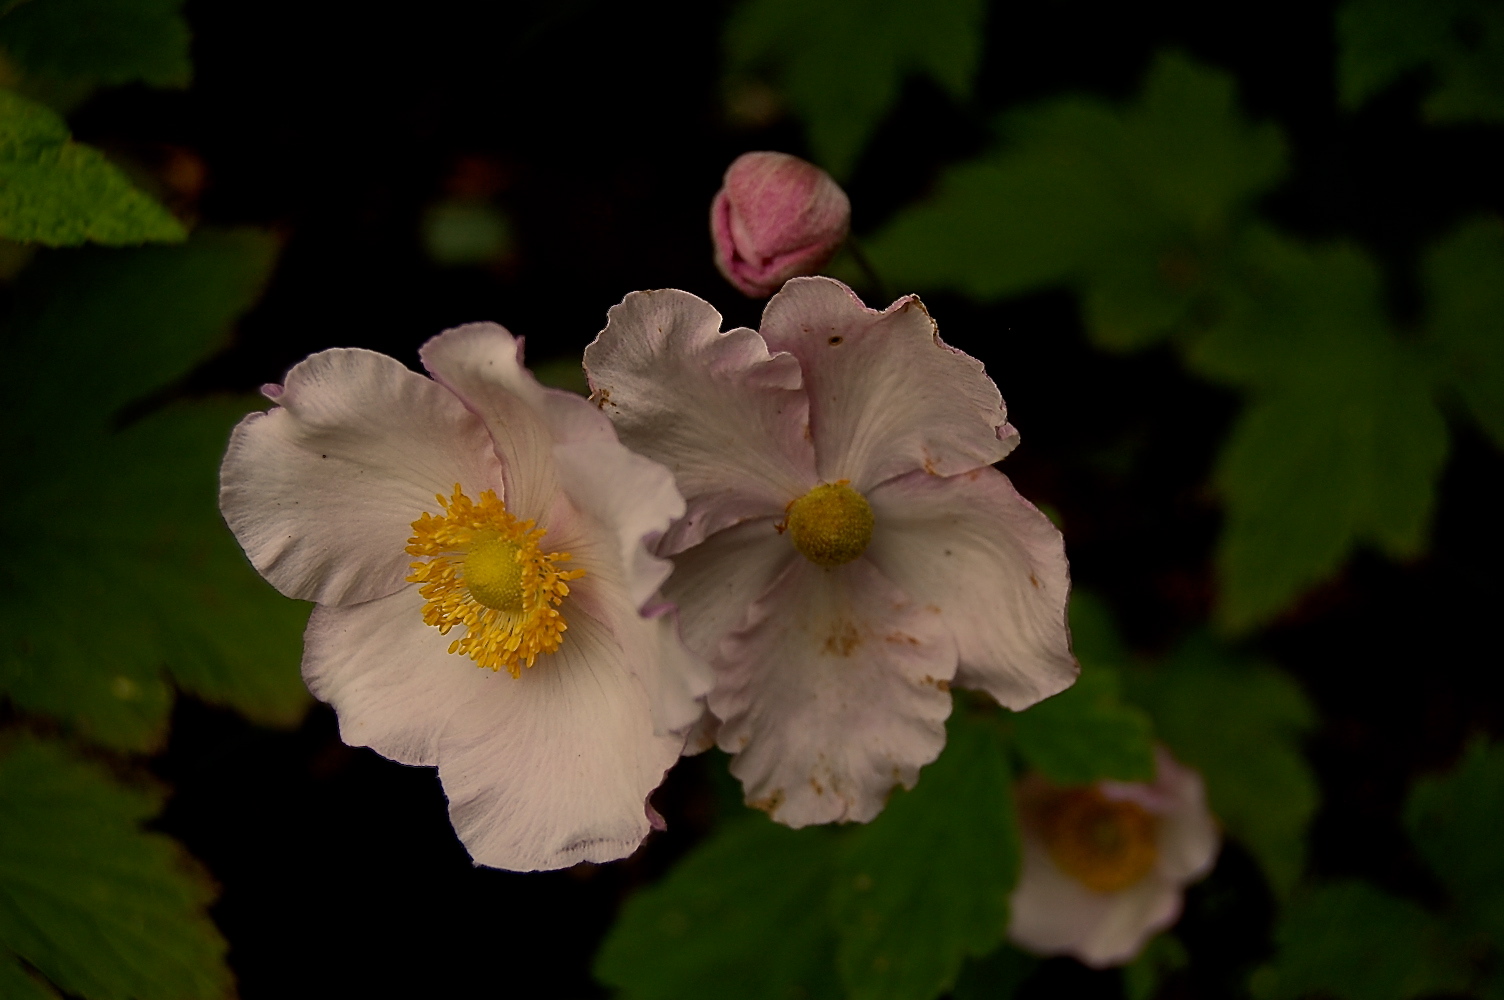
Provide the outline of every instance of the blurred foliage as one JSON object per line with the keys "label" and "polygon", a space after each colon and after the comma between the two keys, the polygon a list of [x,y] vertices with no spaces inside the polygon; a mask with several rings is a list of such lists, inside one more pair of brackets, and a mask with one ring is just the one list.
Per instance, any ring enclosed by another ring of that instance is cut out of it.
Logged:
{"label": "blurred foliage", "polygon": [[191,79],[190,32],[180,12],[184,0],[8,0],[0,14],[0,47],[23,71],[51,78],[85,81],[88,85],[115,86],[139,81],[155,87],[185,87]]}
{"label": "blurred foliage", "polygon": [[[16,556],[0,574],[0,690],[22,709],[50,715],[90,741],[129,751],[153,750],[164,737],[171,698],[165,671],[184,689],[267,722],[295,722],[308,700],[296,670],[303,613],[258,579],[223,526],[214,503],[218,463],[230,428],[248,406],[230,401],[177,403],[117,428],[122,406],[163,389],[221,343],[231,321],[257,298],[274,259],[275,245],[262,234],[246,231],[202,236],[181,247],[117,251],[77,251],[39,262],[23,278],[12,319],[3,332],[5,348],[34,374],[13,392],[18,416],[3,447],[13,486],[4,499],[7,548]],[[37,566],[67,565],[67,589],[37,588]]]}
{"label": "blurred foliage", "polygon": [[1289,1000],[1314,995],[1339,997],[1345,1000],[1403,1000],[1410,997],[1464,991],[1467,985],[1466,971],[1452,949],[1439,922],[1422,908],[1362,882],[1349,881],[1307,889],[1289,903],[1276,932],[1277,962],[1258,971],[1251,985],[1256,1000]]}
{"label": "blurred foliage", "polygon": [[663,882],[629,899],[597,957],[596,972],[601,981],[620,990],[623,1000],[680,1000],[712,996],[736,1000],[838,1000],[842,995],[834,962],[836,934],[823,901],[829,891],[837,844],[828,828],[788,830],[757,814],[738,819],[713,835],[680,862]]}
{"label": "blurred foliage", "polygon": [[1124,967],[1123,984],[1126,1000],[1149,1000],[1156,995],[1168,977],[1185,968],[1189,962],[1189,957],[1183,945],[1172,934],[1160,934],[1151,939],[1135,959]]}
{"label": "blurred foliage", "polygon": [[[205,911],[216,890],[173,840],[140,829],[161,808],[162,794],[140,789],[127,762],[86,763],[74,748],[28,734],[43,729],[115,751],[141,753],[163,746],[174,687],[266,723],[293,724],[309,703],[296,669],[303,609],[278,597],[251,569],[220,519],[216,505],[218,464],[231,427],[254,402],[182,398],[181,382],[226,342],[231,326],[260,296],[278,254],[275,240],[251,230],[187,235],[185,228],[96,150],[75,142],[59,114],[12,91],[0,90],[0,237],[50,247],[171,242],[171,247],[52,250],[34,255],[10,290],[0,344],[14,373],[0,455],[6,490],[0,503],[7,560],[0,570],[0,686],[9,724],[0,737],[0,996],[102,1000],[186,1000],[234,995],[224,942]],[[24,0],[0,12],[0,44],[21,90],[68,106],[97,86],[134,82],[177,87],[189,81],[188,32],[177,0]]]}
{"label": "blurred foliage", "polygon": [[[1252,216],[1252,199],[1281,179],[1285,147],[1277,129],[1243,121],[1230,77],[1168,53],[1154,63],[1139,101],[1121,109],[1090,98],[1066,98],[1004,117],[998,149],[947,171],[931,198],[902,212],[871,241],[869,255],[888,280],[904,287],[946,288],[988,300],[1058,285],[1076,289],[1090,337],[1105,348],[1132,351],[1169,338],[1193,372],[1238,389],[1248,401],[1218,460],[1215,479],[1228,515],[1218,550],[1219,624],[1237,633],[1274,619],[1310,588],[1334,576],[1359,544],[1403,560],[1423,553],[1449,439],[1436,394],[1454,380],[1484,426],[1497,427],[1504,400],[1499,359],[1498,288],[1504,285],[1497,229],[1488,221],[1474,223],[1430,255],[1428,276],[1434,302],[1426,339],[1398,330],[1387,314],[1378,268],[1363,250],[1347,244],[1308,245],[1275,231]],[[1424,348],[1431,339],[1455,360],[1447,375]]]}
{"label": "blurred foliage", "polygon": [[1491,0],[1350,0],[1338,11],[1337,28],[1339,46],[1338,77],[1341,102],[1354,109],[1409,75],[1421,76],[1430,87],[1422,107],[1425,118],[1433,123],[1504,122],[1504,8]]}
{"label": "blurred foliage", "polygon": [[911,75],[925,74],[958,99],[968,97],[979,64],[987,6],[985,0],[847,0],[813,3],[801,0],[749,0],[735,8],[725,34],[728,71],[736,78],[768,73],[776,80],[791,106],[806,123],[814,159],[840,180],[850,174],[863,147],[899,96],[901,84]]}
{"label": "blurred foliage", "polygon": [[1083,660],[1082,674],[1071,688],[1018,715],[1013,723],[1017,749],[1028,765],[1058,785],[1079,785],[1103,778],[1126,781],[1151,781],[1154,775],[1153,726],[1145,712],[1121,701],[1121,679],[1113,665]]}
{"label": "blurred foliage", "polygon": [[50,246],[69,246],[90,242],[112,245],[181,241],[187,234],[181,224],[152,199],[134,187],[124,174],[95,149],[73,141],[63,120],[46,107],[0,89],[0,237]]}
{"label": "blurred foliage", "polygon": [[8,739],[0,754],[0,989],[6,997],[52,996],[15,961],[17,957],[64,993],[93,1000],[193,1000],[228,996],[233,989],[223,961],[226,944],[203,911],[213,892],[205,877],[170,838],[138,829],[159,807],[158,795],[125,787],[100,767],[82,762],[58,745],[24,737]]}

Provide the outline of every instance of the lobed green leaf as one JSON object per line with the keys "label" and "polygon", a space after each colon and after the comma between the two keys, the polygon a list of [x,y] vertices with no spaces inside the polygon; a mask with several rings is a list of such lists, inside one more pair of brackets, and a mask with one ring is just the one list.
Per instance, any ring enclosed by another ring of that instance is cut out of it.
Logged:
{"label": "lobed green leaf", "polygon": [[946,749],[937,761],[926,768],[914,790],[895,792],[881,816],[853,831],[842,852],[831,897],[839,941],[836,958],[849,997],[855,1000],[928,1000],[951,988],[966,956],[982,956],[997,949],[1007,928],[1010,894],[1017,880],[1020,846],[1012,795],[1012,775],[998,728],[958,712],[951,720]]}
{"label": "lobed green leaf", "polygon": [[1426,911],[1363,882],[1347,881],[1306,890],[1289,901],[1274,931],[1277,949],[1274,961],[1257,971],[1250,985],[1256,1000],[1291,1000],[1319,996],[1351,1000],[1397,1000],[1433,994],[1462,992],[1468,984],[1468,971],[1448,941],[1443,924]]}
{"label": "lobed green leaf", "polygon": [[0,757],[0,984],[9,987],[5,995],[48,997],[49,992],[32,982],[29,994],[13,987],[25,974],[5,952],[21,957],[61,991],[91,1000],[193,1000],[226,997],[234,992],[231,976],[223,961],[226,945],[204,911],[214,893],[204,877],[174,842],[159,834],[142,832],[139,823],[156,813],[155,797],[123,787],[92,765],[72,759],[58,746],[22,738],[9,745]]}
{"label": "lobed green leaf", "polygon": [[1477,121],[1504,122],[1504,9],[1488,0],[1349,0],[1338,12],[1337,29],[1339,48],[1338,75],[1340,96],[1344,107],[1356,108],[1410,74],[1427,71],[1432,86],[1422,108],[1427,120],[1438,123]]}
{"label": "lobed green leaf", "polygon": [[806,123],[814,158],[839,179],[849,174],[867,141],[899,95],[900,85],[909,75],[926,74],[958,98],[967,97],[980,60],[986,4],[980,0],[743,0],[728,21],[725,39],[729,65],[734,73],[771,69],[789,103]]}
{"label": "lobed green leaf", "polygon": [[1314,711],[1296,683],[1277,668],[1239,661],[1207,637],[1189,641],[1163,665],[1124,672],[1129,699],[1149,711],[1156,729],[1176,758],[1200,771],[1205,780],[1210,806],[1225,828],[1255,855],[1275,892],[1286,895],[1296,884],[1304,867],[1306,829],[1318,803],[1317,784],[1300,748],[1300,738],[1314,726]]}
{"label": "lobed green leaf", "polygon": [[134,187],[124,174],[95,149],[73,141],[64,122],[52,111],[6,90],[0,90],[0,237],[50,246],[71,246],[90,242],[114,246],[152,242],[180,242],[187,234],[181,223],[151,198]]}
{"label": "lobed green leaf", "polygon": [[837,840],[827,828],[786,829],[761,816],[748,816],[716,833],[681,861],[660,884],[639,892],[626,903],[596,958],[595,976],[618,991],[623,1000],[696,1000],[711,996],[728,1000],[839,1000],[843,996],[832,957],[836,943],[827,905]]}
{"label": "lobed green leaf", "polygon": [[1189,321],[1200,302],[1217,283],[1226,249],[1250,200],[1273,184],[1284,171],[1284,143],[1274,127],[1248,124],[1238,111],[1233,79],[1171,52],[1157,58],[1138,103],[1123,109],[1092,98],[1066,98],[1005,118],[1001,127],[1006,141],[996,151],[946,172],[933,198],[905,211],[871,241],[867,251],[880,271],[899,286],[958,290],[987,301],[1055,285],[1075,285],[1081,292],[1089,329],[1100,344],[1122,349],[1149,344]]}
{"label": "lobed green leaf", "polygon": [[1477,422],[1504,448],[1504,221],[1496,217],[1481,217],[1465,223],[1459,230],[1429,250],[1425,258],[1424,275],[1428,297],[1427,334],[1446,360],[1445,378],[1458,390]]}
{"label": "lobed green leaf", "polygon": [[1486,743],[1480,739],[1472,744],[1453,773],[1424,779],[1415,786],[1407,803],[1405,822],[1418,849],[1444,883],[1463,917],[1490,934],[1497,950],[1504,952],[1504,854],[1499,849],[1499,835],[1504,826],[1504,745]]}
{"label": "lobed green leaf", "polygon": [[1013,717],[1016,748],[1025,761],[1056,785],[1083,785],[1106,779],[1151,782],[1155,776],[1153,723],[1144,711],[1121,700],[1119,671],[1109,665],[1085,665],[1075,685]]}
{"label": "lobed green leaf", "polygon": [[1425,359],[1391,333],[1382,308],[1377,270],[1365,255],[1350,247],[1308,248],[1265,231],[1255,231],[1245,248],[1246,273],[1220,322],[1188,349],[1188,363],[1208,376],[1250,387],[1251,399],[1219,457],[1216,478],[1228,512],[1217,556],[1221,588],[1218,617],[1230,630],[1243,630],[1268,620],[1308,588],[1333,574],[1358,543],[1372,543],[1392,557],[1413,557],[1424,548],[1439,476],[1449,447],[1445,423],[1432,395],[1432,377]]}

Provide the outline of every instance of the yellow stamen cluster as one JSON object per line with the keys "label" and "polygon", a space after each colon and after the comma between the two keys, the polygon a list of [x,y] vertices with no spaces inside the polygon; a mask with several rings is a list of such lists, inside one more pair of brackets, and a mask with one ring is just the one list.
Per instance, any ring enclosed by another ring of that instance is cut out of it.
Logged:
{"label": "yellow stamen cluster", "polygon": [[568,625],[556,607],[571,592],[567,582],[585,576],[584,570],[561,571],[554,564],[570,560],[569,552],[544,553],[538,546],[546,531],[535,528],[533,520],[518,521],[490,489],[481,493],[478,501],[471,501],[456,483],[452,497],[436,496],[443,513],[436,515],[425,512],[414,523],[406,552],[428,560],[413,563],[408,581],[422,584],[418,592],[424,597],[423,620],[446,636],[457,624],[465,626],[465,634],[451,643],[448,652],[466,654],[480,666],[499,671],[504,666],[513,677],[519,677],[523,666],[532,667],[538,655],[558,650]]}
{"label": "yellow stamen cluster", "polygon": [[874,517],[870,504],[860,492],[850,487],[848,479],[819,485],[789,504],[784,524],[796,549],[812,562],[826,568],[832,568],[852,561],[861,556],[871,542],[874,526]]}
{"label": "yellow stamen cluster", "polygon": [[1108,893],[1120,891],[1137,883],[1154,868],[1157,858],[1155,818],[1137,804],[1129,801],[1110,800],[1094,787],[1063,792],[1044,812],[1044,838],[1051,857],[1061,870],[1094,891]]}

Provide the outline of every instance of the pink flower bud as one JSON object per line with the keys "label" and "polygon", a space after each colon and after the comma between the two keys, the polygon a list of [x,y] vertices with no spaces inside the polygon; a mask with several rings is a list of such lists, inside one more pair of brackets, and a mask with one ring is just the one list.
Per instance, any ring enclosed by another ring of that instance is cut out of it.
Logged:
{"label": "pink flower bud", "polygon": [[814,274],[829,261],[849,233],[850,205],[846,194],[825,171],[797,157],[777,152],[751,152],[738,157],[725,172],[724,181],[711,206],[711,227],[717,267],[732,284],[749,297],[768,297],[790,277]]}

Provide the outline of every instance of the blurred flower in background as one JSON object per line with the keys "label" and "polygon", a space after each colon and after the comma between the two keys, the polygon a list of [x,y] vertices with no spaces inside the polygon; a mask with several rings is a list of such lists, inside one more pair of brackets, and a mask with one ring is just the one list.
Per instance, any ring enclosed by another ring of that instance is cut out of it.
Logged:
{"label": "blurred flower in background", "polygon": [[845,193],[825,171],[796,157],[776,152],[752,152],[738,157],[725,172],[723,185],[711,204],[711,226],[716,265],[723,275],[744,294],[755,298],[768,297],[791,277],[815,274],[829,261],[847,237],[851,206]]}
{"label": "blurred flower in background", "polygon": [[1180,915],[1184,887],[1209,873],[1217,856],[1220,842],[1217,824],[1207,808],[1202,778],[1160,748],[1156,754],[1156,772],[1153,784],[1104,781],[1086,787],[1060,788],[1033,774],[1021,780],[1016,791],[1023,845],[1021,876],[1013,898],[1009,937],[1018,944],[1042,955],[1070,955],[1095,968],[1132,961],[1152,935],[1174,923]]}

